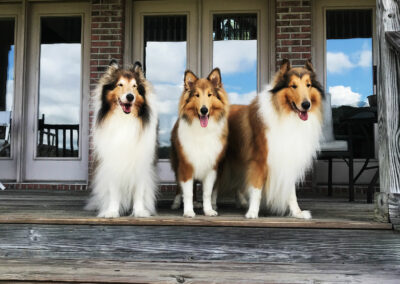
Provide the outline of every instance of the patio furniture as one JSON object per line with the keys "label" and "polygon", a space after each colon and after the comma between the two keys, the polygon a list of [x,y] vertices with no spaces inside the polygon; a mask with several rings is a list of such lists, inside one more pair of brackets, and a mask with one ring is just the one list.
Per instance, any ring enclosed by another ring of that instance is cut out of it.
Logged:
{"label": "patio furniture", "polygon": [[341,158],[345,161],[348,166],[349,172],[349,201],[354,201],[354,187],[353,170],[354,166],[353,161],[353,155],[351,139],[345,140],[336,140],[333,131],[332,111],[331,106],[331,95],[327,92],[325,98],[323,101],[323,136],[321,143],[321,147],[320,152],[318,156],[318,160],[328,160],[328,196],[332,196],[332,172],[333,174],[332,160],[336,158]]}
{"label": "patio furniture", "polygon": [[[2,156],[1,153],[6,151],[6,150],[10,148],[10,142],[9,144],[10,139],[10,135],[11,117],[11,111],[0,111],[0,156]],[[0,182],[0,190],[4,190],[5,189],[4,185]]]}

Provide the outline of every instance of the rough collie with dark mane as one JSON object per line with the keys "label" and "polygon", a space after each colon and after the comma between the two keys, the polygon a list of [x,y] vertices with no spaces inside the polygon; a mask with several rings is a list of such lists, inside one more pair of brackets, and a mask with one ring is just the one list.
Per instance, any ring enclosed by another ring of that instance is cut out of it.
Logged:
{"label": "rough collie with dark mane", "polygon": [[211,197],[214,185],[217,175],[218,166],[225,152],[228,130],[228,124],[227,119],[229,108],[229,104],[227,96],[222,84],[220,70],[216,68],[211,71],[207,78],[197,78],[195,74],[189,70],[185,72],[184,81],[184,88],[179,105],[179,117],[173,129],[171,139],[171,162],[176,178],[178,186],[178,191],[172,207],[177,209],[180,205],[183,192],[184,214],[185,217],[194,217],[195,213],[193,209],[193,180],[201,181],[203,185],[203,211],[206,216],[216,216],[217,212],[212,207]]}
{"label": "rough collie with dark mane", "polygon": [[319,147],[319,141],[321,133],[323,89],[317,80],[310,60],[303,68],[292,68],[288,60],[284,60],[274,80],[272,89],[261,92],[248,106],[240,105],[231,105],[229,120],[229,135],[226,156],[220,173],[217,188],[235,190],[240,205],[248,207],[245,218],[258,218],[260,204],[270,212],[279,215],[288,214],[296,218],[311,219],[311,213],[300,209],[297,200],[295,187],[296,183],[302,180],[307,169],[309,169]]}
{"label": "rough collie with dark mane", "polygon": [[155,98],[150,85],[143,75],[141,64],[137,62],[129,69],[119,68],[116,61],[112,61],[106,72],[100,80],[96,92],[96,121],[93,136],[95,167],[92,195],[85,209],[98,211],[98,217],[114,218],[131,211],[134,217],[146,217],[155,214],[156,191],[157,187],[155,171],[155,165],[157,125],[157,115],[154,103]]}

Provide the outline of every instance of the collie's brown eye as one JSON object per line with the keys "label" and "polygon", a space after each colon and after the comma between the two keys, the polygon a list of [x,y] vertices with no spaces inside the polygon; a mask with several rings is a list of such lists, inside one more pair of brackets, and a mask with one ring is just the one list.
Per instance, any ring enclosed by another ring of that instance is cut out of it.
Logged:
{"label": "collie's brown eye", "polygon": [[199,94],[195,94],[196,97],[199,97]]}
{"label": "collie's brown eye", "polygon": [[297,87],[297,85],[292,85],[291,87],[294,89],[298,88]]}
{"label": "collie's brown eye", "polygon": [[122,83],[118,83],[117,86],[122,87],[124,85]]}
{"label": "collie's brown eye", "polygon": [[211,97],[211,94],[209,92],[208,97]]}

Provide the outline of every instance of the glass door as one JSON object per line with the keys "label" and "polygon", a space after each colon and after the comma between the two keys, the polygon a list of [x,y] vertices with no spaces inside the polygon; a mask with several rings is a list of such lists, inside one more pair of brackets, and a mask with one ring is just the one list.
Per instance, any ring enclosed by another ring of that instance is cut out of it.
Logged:
{"label": "glass door", "polygon": [[133,58],[142,62],[146,77],[152,84],[157,95],[159,122],[159,160],[158,167],[159,175],[162,181],[174,181],[174,176],[171,170],[169,161],[170,135],[177,118],[178,104],[182,90],[184,73],[187,68],[199,75],[198,54],[198,14],[196,1],[177,1],[142,1],[134,2],[134,49]]}
{"label": "glass door", "polygon": [[89,15],[88,5],[83,3],[72,4],[33,4],[30,29],[29,50],[28,89],[26,129],[26,157],[25,180],[70,181],[86,181],[88,170],[88,128],[87,113],[89,93],[87,79],[89,33],[87,24]]}
{"label": "glass door", "polygon": [[203,3],[203,12],[202,16],[203,22],[202,47],[203,45],[202,64],[203,76],[213,68],[220,67],[224,86],[229,95],[230,104],[248,104],[269,80],[269,70],[271,70],[273,60],[268,55],[272,54],[268,49],[267,43],[270,35],[268,21],[268,8],[269,4],[261,0],[237,1],[221,1],[205,0]]}
{"label": "glass door", "polygon": [[270,36],[267,13],[270,3],[261,0],[235,1],[222,0],[216,1],[172,0],[170,1],[135,1],[133,5],[133,61],[138,60],[143,62],[147,78],[153,85],[157,95],[159,118],[159,175],[162,182],[174,182],[175,178],[170,166],[169,158],[170,138],[172,128],[177,118],[177,109],[183,86],[183,77],[185,69],[190,69],[199,76],[206,77],[214,67],[220,67],[224,85],[229,94],[232,103],[248,104],[265,83],[269,81],[269,67],[273,57],[266,46]]}
{"label": "glass door", "polygon": [[18,142],[17,137],[17,129],[15,126],[19,120],[16,94],[20,92],[16,90],[16,73],[17,51],[17,45],[19,49],[19,43],[17,39],[18,30],[21,26],[20,21],[20,14],[21,10],[19,5],[6,5],[0,4],[0,92],[0,181],[15,181],[17,178]]}

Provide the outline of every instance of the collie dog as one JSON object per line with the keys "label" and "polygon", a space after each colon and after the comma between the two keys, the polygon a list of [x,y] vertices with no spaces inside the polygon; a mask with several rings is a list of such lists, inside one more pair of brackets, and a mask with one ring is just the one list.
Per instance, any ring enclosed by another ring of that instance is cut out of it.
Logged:
{"label": "collie dog", "polygon": [[172,208],[179,208],[183,192],[184,214],[185,217],[194,217],[195,215],[193,208],[193,180],[201,181],[203,185],[203,208],[205,216],[216,216],[217,212],[212,207],[211,197],[214,185],[217,175],[218,166],[225,152],[228,132],[228,123],[227,119],[229,108],[228,98],[222,84],[220,70],[216,68],[211,71],[207,78],[197,78],[193,72],[186,70],[184,77],[184,88],[179,105],[179,117],[173,129],[171,137],[171,163],[176,177],[178,188],[176,196]]}
{"label": "collie dog", "polygon": [[284,60],[274,80],[272,89],[261,92],[248,106],[240,105],[231,105],[229,119],[229,132],[227,152],[221,170],[216,188],[221,189],[225,188],[236,191],[237,200],[241,206],[249,207],[245,218],[257,218],[261,203],[269,212],[279,215],[283,215],[287,213],[296,218],[310,219],[312,214],[308,211],[302,211],[298,205],[295,187],[296,183],[302,180],[307,169],[309,169],[319,147],[319,141],[321,133],[323,88],[316,80],[316,75],[309,60],[303,68],[292,68],[288,60]]}
{"label": "collie dog", "polygon": [[106,72],[100,80],[96,92],[96,122],[93,137],[95,165],[95,172],[92,195],[86,207],[87,210],[98,210],[98,217],[114,218],[131,211],[134,217],[146,217],[155,214],[156,188],[155,162],[157,139],[157,115],[155,107],[155,99],[150,85],[143,75],[141,65],[138,61],[129,69],[119,68],[116,61],[112,61]]}

